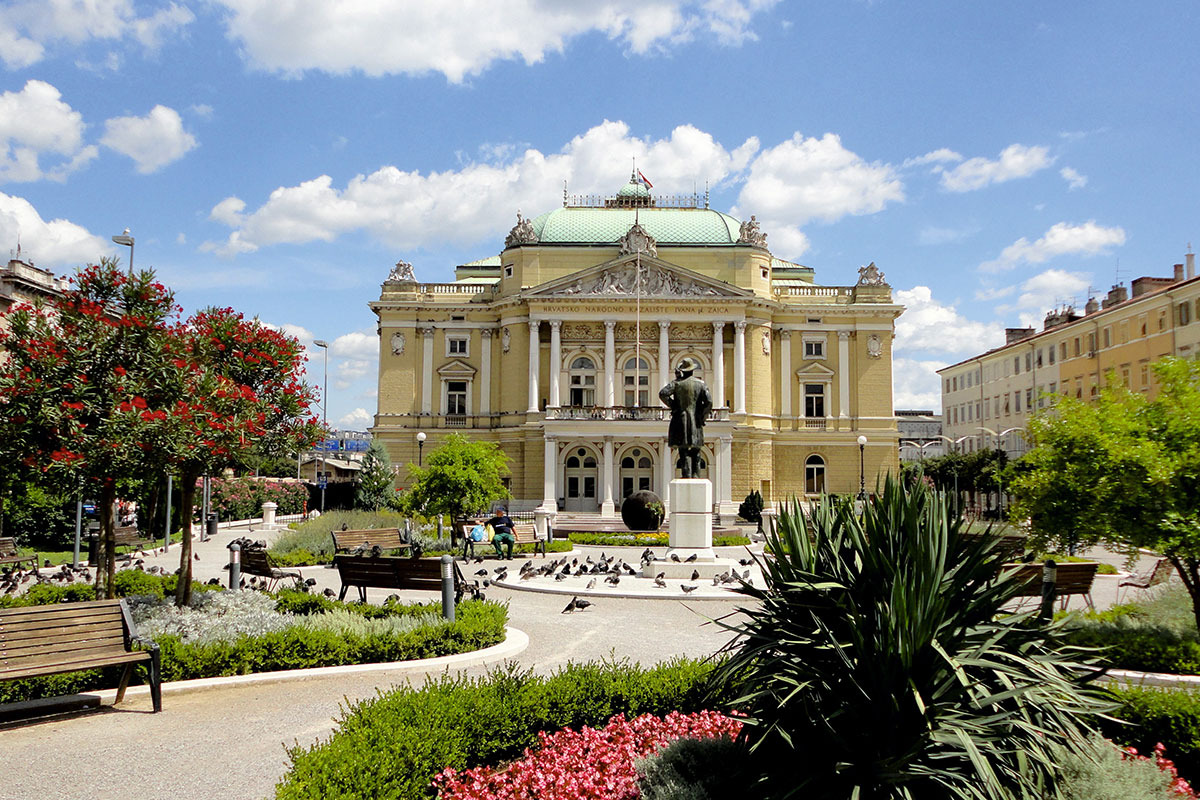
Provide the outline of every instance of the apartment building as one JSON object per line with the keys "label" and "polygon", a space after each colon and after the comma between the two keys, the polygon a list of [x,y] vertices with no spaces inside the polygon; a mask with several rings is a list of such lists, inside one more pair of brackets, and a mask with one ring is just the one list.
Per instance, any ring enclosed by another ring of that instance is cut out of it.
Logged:
{"label": "apartment building", "polygon": [[939,370],[942,383],[943,426],[948,445],[963,452],[1000,447],[1013,459],[1024,453],[1027,446],[1024,430],[1032,412],[1044,407],[1050,395],[1061,394],[1077,398],[1094,398],[1110,374],[1129,388],[1152,396],[1156,388],[1149,364],[1166,355],[1193,357],[1200,352],[1200,280],[1196,280],[1194,254],[1188,252],[1184,264],[1175,264],[1172,277],[1139,277],[1129,285],[1114,285],[1102,301],[1089,299],[1081,316],[1071,307],[1049,313],[1040,332],[1033,328],[1007,328],[1005,345]]}

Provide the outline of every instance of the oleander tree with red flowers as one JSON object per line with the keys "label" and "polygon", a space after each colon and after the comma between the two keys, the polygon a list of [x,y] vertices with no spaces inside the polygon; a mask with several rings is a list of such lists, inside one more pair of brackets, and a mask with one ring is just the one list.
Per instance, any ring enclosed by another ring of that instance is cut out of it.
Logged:
{"label": "oleander tree with red flowers", "polygon": [[171,291],[155,280],[154,272],[124,273],[113,259],[80,269],[70,289],[47,304],[13,306],[0,325],[0,350],[6,351],[0,363],[0,449],[17,472],[36,476],[57,488],[75,490],[81,481],[85,492],[97,498],[101,525],[103,569],[97,570],[97,581],[113,596],[112,576],[115,570],[113,509],[119,479],[162,469],[170,435],[163,412],[178,397],[179,385],[168,357],[173,337],[172,321],[178,312]]}
{"label": "oleander tree with red flowers", "polygon": [[[300,380],[305,355],[298,341],[228,308],[209,308],[199,312],[172,332],[173,346],[169,364],[179,377],[182,392],[162,414],[169,429],[169,460],[181,474],[182,507],[190,525],[197,480],[204,475],[245,465],[254,458],[272,456],[310,446],[323,435],[316,418],[308,412],[314,400],[313,390]],[[192,564],[191,537],[184,535],[176,602],[181,605],[190,601]]]}

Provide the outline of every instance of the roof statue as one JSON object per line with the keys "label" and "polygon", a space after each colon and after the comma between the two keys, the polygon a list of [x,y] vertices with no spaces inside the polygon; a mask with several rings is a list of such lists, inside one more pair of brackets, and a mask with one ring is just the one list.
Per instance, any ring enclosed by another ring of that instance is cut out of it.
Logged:
{"label": "roof statue", "polygon": [[388,283],[398,282],[405,283],[417,283],[412,264],[400,259],[391,270],[385,282]]}
{"label": "roof statue", "polygon": [[884,274],[877,268],[873,261],[869,265],[859,268],[859,279],[856,286],[882,286],[887,285]]}
{"label": "roof statue", "polygon": [[618,242],[620,248],[619,255],[644,254],[657,257],[656,241],[637,221],[634,224]]}
{"label": "roof statue", "polygon": [[529,219],[523,217],[519,209],[517,212],[517,222],[510,231],[505,239],[505,248],[529,244],[538,244],[539,238],[534,228]]}
{"label": "roof statue", "polygon": [[737,243],[750,245],[764,248],[767,247],[766,241],[767,235],[761,232],[755,216],[753,214],[749,220],[741,222]]}

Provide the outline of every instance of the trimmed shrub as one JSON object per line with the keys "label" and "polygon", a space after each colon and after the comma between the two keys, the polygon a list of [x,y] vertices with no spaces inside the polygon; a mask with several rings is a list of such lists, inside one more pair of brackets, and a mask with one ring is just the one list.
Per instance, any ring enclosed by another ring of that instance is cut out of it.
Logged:
{"label": "trimmed shrub", "polygon": [[[569,537],[570,541],[576,544],[598,546],[664,547],[669,546],[669,535],[665,532],[643,533],[624,533],[570,532]],[[750,545],[750,538],[738,535],[723,535],[713,537],[713,546],[717,547]]]}
{"label": "trimmed shrub", "polygon": [[1147,602],[1116,606],[1101,612],[1068,615],[1064,629],[1070,643],[1080,646],[1099,649],[1103,662],[1113,668],[1181,674],[1200,674],[1200,635],[1197,631],[1190,596],[1181,584],[1171,584],[1155,598]]}
{"label": "trimmed shrub", "polygon": [[513,665],[494,669],[481,678],[455,674],[428,679],[422,688],[402,686],[374,698],[354,703],[342,714],[336,731],[322,744],[289,748],[291,767],[276,790],[279,800],[307,798],[434,798],[433,777],[448,767],[458,770],[510,760],[537,742],[539,732],[555,732],[565,727],[600,726],[620,712],[628,716],[704,710],[710,664],[681,660],[645,669],[624,661],[568,665],[547,678]]}
{"label": "trimmed shrub", "polygon": [[1200,781],[1200,690],[1166,689],[1122,685],[1112,687],[1112,691],[1121,705],[1113,715],[1122,721],[1106,722],[1101,729],[1105,736],[1120,744],[1136,748],[1141,753],[1151,754],[1157,744],[1162,743],[1171,755],[1181,774],[1189,780]]}
{"label": "trimmed shrub", "polygon": [[752,779],[744,773],[747,755],[741,743],[723,738],[681,738],[669,744],[657,753],[637,762],[639,777],[639,787],[643,800],[718,800],[747,796],[747,785]]}
{"label": "trimmed shrub", "polygon": [[1086,750],[1075,753],[1064,751],[1060,757],[1064,775],[1061,785],[1063,800],[1162,800],[1166,798],[1195,798],[1195,794],[1176,776],[1173,763],[1165,758],[1161,749],[1156,749],[1154,759],[1126,752],[1101,737],[1092,737]]}

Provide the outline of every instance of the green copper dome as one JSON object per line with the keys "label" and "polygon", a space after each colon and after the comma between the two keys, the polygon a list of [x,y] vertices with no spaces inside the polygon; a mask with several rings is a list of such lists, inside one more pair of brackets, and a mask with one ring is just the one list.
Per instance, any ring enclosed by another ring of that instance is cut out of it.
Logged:
{"label": "green copper dome", "polygon": [[711,209],[695,208],[636,208],[563,207],[539,216],[531,222],[540,244],[597,244],[614,243],[624,236],[636,221],[661,245],[728,245],[736,243],[741,222],[730,216]]}

